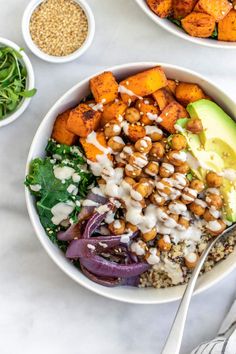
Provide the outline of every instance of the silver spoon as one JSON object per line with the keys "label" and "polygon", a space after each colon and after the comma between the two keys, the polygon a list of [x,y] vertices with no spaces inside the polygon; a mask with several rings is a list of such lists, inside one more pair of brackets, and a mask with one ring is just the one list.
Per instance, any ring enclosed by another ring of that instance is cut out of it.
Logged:
{"label": "silver spoon", "polygon": [[234,224],[226,229],[226,230],[212,240],[202,254],[192,274],[190,281],[189,281],[184,293],[180,304],[173,323],[165,344],[163,349],[161,353],[164,354],[179,354],[183,336],[185,324],[189,306],[198,276],[203,265],[208,255],[211,250],[221,237],[236,228]]}

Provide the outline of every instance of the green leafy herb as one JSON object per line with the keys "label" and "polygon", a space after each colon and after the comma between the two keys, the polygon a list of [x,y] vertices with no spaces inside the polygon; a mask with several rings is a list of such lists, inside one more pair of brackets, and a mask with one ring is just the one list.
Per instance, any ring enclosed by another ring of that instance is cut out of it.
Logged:
{"label": "green leafy herb", "polygon": [[218,39],[218,30],[217,25],[216,25],[214,30],[211,36],[211,38],[216,39]]}
{"label": "green leafy herb", "polygon": [[168,21],[169,20],[176,25],[181,28],[182,28],[181,20],[175,19],[171,17],[168,17]]}
{"label": "green leafy herb", "polygon": [[20,53],[12,48],[8,47],[0,47],[0,119],[3,119],[9,114],[16,110],[16,109],[22,100],[22,98],[32,97],[36,93],[36,89],[26,90],[26,86],[27,72],[26,68],[21,62],[22,57]]}
{"label": "green leafy herb", "polygon": [[[65,247],[65,244],[58,241],[56,235],[59,230],[64,227],[55,225],[52,220],[53,215],[51,210],[57,203],[70,203],[74,208],[69,217],[71,223],[76,222],[78,214],[80,210],[80,205],[79,201],[87,195],[89,186],[94,182],[94,177],[89,171],[82,169],[85,162],[79,149],[75,146],[70,147],[66,145],[58,144],[54,141],[50,139],[46,148],[47,155],[44,159],[38,158],[34,159],[31,163],[29,174],[26,176],[25,185],[29,188],[31,193],[36,197],[36,205],[41,222],[50,239],[61,248]],[[57,167],[63,167],[66,166],[73,168],[75,173],[81,177],[76,181],[71,179],[72,177],[63,181],[55,177],[54,170]],[[70,185],[72,185],[78,188],[78,193],[74,195],[67,190]]]}

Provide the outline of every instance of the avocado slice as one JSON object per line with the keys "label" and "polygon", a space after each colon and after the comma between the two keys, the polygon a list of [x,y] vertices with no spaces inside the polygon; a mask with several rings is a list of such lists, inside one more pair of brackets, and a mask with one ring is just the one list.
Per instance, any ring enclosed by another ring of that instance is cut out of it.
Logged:
{"label": "avocado slice", "polygon": [[[177,124],[182,128],[181,133],[186,137],[190,151],[194,157],[198,162],[192,170],[198,178],[204,180],[208,169],[219,173],[228,168],[236,170],[236,123],[215,103],[209,100],[203,99],[190,104],[186,106],[191,118],[199,118],[201,121],[204,129],[202,133],[198,134],[193,134],[185,130],[187,119],[182,119],[177,121]],[[236,221],[236,181],[230,181],[224,178],[221,190],[224,200],[224,210],[227,220],[234,222]]]}

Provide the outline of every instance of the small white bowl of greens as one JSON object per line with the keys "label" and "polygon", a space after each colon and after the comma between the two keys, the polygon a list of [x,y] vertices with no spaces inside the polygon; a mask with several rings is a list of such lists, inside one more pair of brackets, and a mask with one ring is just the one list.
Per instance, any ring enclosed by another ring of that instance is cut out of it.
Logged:
{"label": "small white bowl of greens", "polygon": [[36,93],[36,89],[34,87],[35,82],[33,68],[28,57],[22,49],[12,41],[0,37],[0,127],[4,126],[16,120],[25,110],[28,106],[32,97]]}

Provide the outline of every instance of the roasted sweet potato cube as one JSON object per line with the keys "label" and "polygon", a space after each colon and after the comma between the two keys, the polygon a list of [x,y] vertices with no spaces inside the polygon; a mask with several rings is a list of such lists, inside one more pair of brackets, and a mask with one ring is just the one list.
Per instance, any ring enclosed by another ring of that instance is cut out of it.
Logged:
{"label": "roasted sweet potato cube", "polygon": [[231,3],[227,0],[199,0],[199,2],[198,4],[204,11],[205,12],[214,17],[215,21],[218,22],[224,18],[229,12],[232,8],[232,3]]}
{"label": "roasted sweet potato cube", "polygon": [[191,13],[193,9],[196,4],[197,0],[173,0],[173,8],[174,18],[177,19],[181,19],[185,17],[190,13]]}
{"label": "roasted sweet potato cube", "polygon": [[195,6],[193,10],[195,12],[199,12],[206,13],[202,7],[201,6],[199,1],[198,1]]}
{"label": "roasted sweet potato cube", "polygon": [[160,88],[167,86],[167,79],[163,70],[160,66],[158,66],[153,68],[149,69],[127,78],[121,82],[120,81],[119,89],[121,96],[122,100],[126,103],[130,103],[137,100],[138,98],[150,95],[154,92]]}
{"label": "roasted sweet potato cube", "polygon": [[90,81],[90,88],[96,102],[99,103],[103,103],[105,104],[113,101],[117,98],[118,94],[118,84],[112,72],[105,72],[93,78]]}
{"label": "roasted sweet potato cube", "polygon": [[78,105],[75,109],[71,110],[69,117],[67,121],[67,129],[71,132],[79,136],[80,137],[87,137],[92,131],[97,129],[99,125],[101,117],[101,112],[94,110],[88,105],[84,103]]}
{"label": "roasted sweet potato cube", "polygon": [[191,83],[180,82],[176,90],[176,98],[182,105],[186,107],[189,103],[197,101],[206,97],[205,93],[203,91],[199,86],[199,85]]}
{"label": "roasted sweet potato cube", "polygon": [[57,142],[61,144],[72,145],[76,143],[77,137],[74,133],[70,132],[67,128],[67,121],[69,117],[71,111],[70,109],[59,115],[58,116],[55,121],[54,124],[52,134],[52,138]]}
{"label": "roasted sweet potato cube", "polygon": [[196,12],[192,12],[183,19],[181,20],[182,26],[187,33],[192,36],[197,37],[207,38],[211,36],[215,28],[215,21],[214,17],[208,14],[204,13]]}
{"label": "roasted sweet potato cube", "polygon": [[175,80],[168,79],[167,81],[168,83],[167,85],[170,90],[174,96],[175,94],[177,84]]}
{"label": "roasted sweet potato cube", "polygon": [[236,10],[231,10],[223,20],[219,21],[218,26],[218,40],[227,41],[236,41]]}
{"label": "roasted sweet potato cube", "polygon": [[133,124],[128,127],[128,133],[127,135],[129,139],[133,142],[135,142],[140,139],[146,136],[146,132],[145,128],[141,125],[135,124]]}
{"label": "roasted sweet potato cube", "polygon": [[[80,138],[80,142],[84,150],[86,158],[91,161],[94,162],[98,161],[97,160],[97,155],[101,155],[105,152],[101,150],[91,142],[88,142],[86,138]],[[95,132],[95,137],[94,137],[97,141],[102,147],[107,148],[107,145],[105,136],[103,132]],[[111,157],[108,153],[108,156],[111,160]]]}
{"label": "roasted sweet potato cube", "polygon": [[188,113],[184,107],[177,102],[171,102],[163,111],[160,116],[162,118],[162,122],[160,124],[165,130],[172,134],[176,131],[174,126],[177,120],[181,118],[185,118],[189,117]]}
{"label": "roasted sweet potato cube", "polygon": [[103,127],[110,121],[113,120],[117,120],[121,114],[121,117],[124,113],[127,107],[127,104],[120,100],[117,100],[104,106],[101,119],[100,126]]}
{"label": "roasted sweet potato cube", "polygon": [[168,17],[172,12],[172,0],[147,0],[147,3],[151,10],[157,15],[162,18]]}
{"label": "roasted sweet potato cube", "polygon": [[166,106],[170,103],[174,101],[175,101],[175,99],[171,92],[171,91],[167,86],[166,88],[162,88],[158,90],[152,94],[153,98],[155,99],[158,105],[160,110],[163,111]]}
{"label": "roasted sweet potato cube", "polygon": [[155,101],[154,100],[149,98],[145,98],[144,100],[140,100],[136,101],[135,107],[139,110],[140,114],[141,117],[140,122],[146,125],[153,124],[154,116],[158,116],[160,112],[157,106],[154,105]]}

